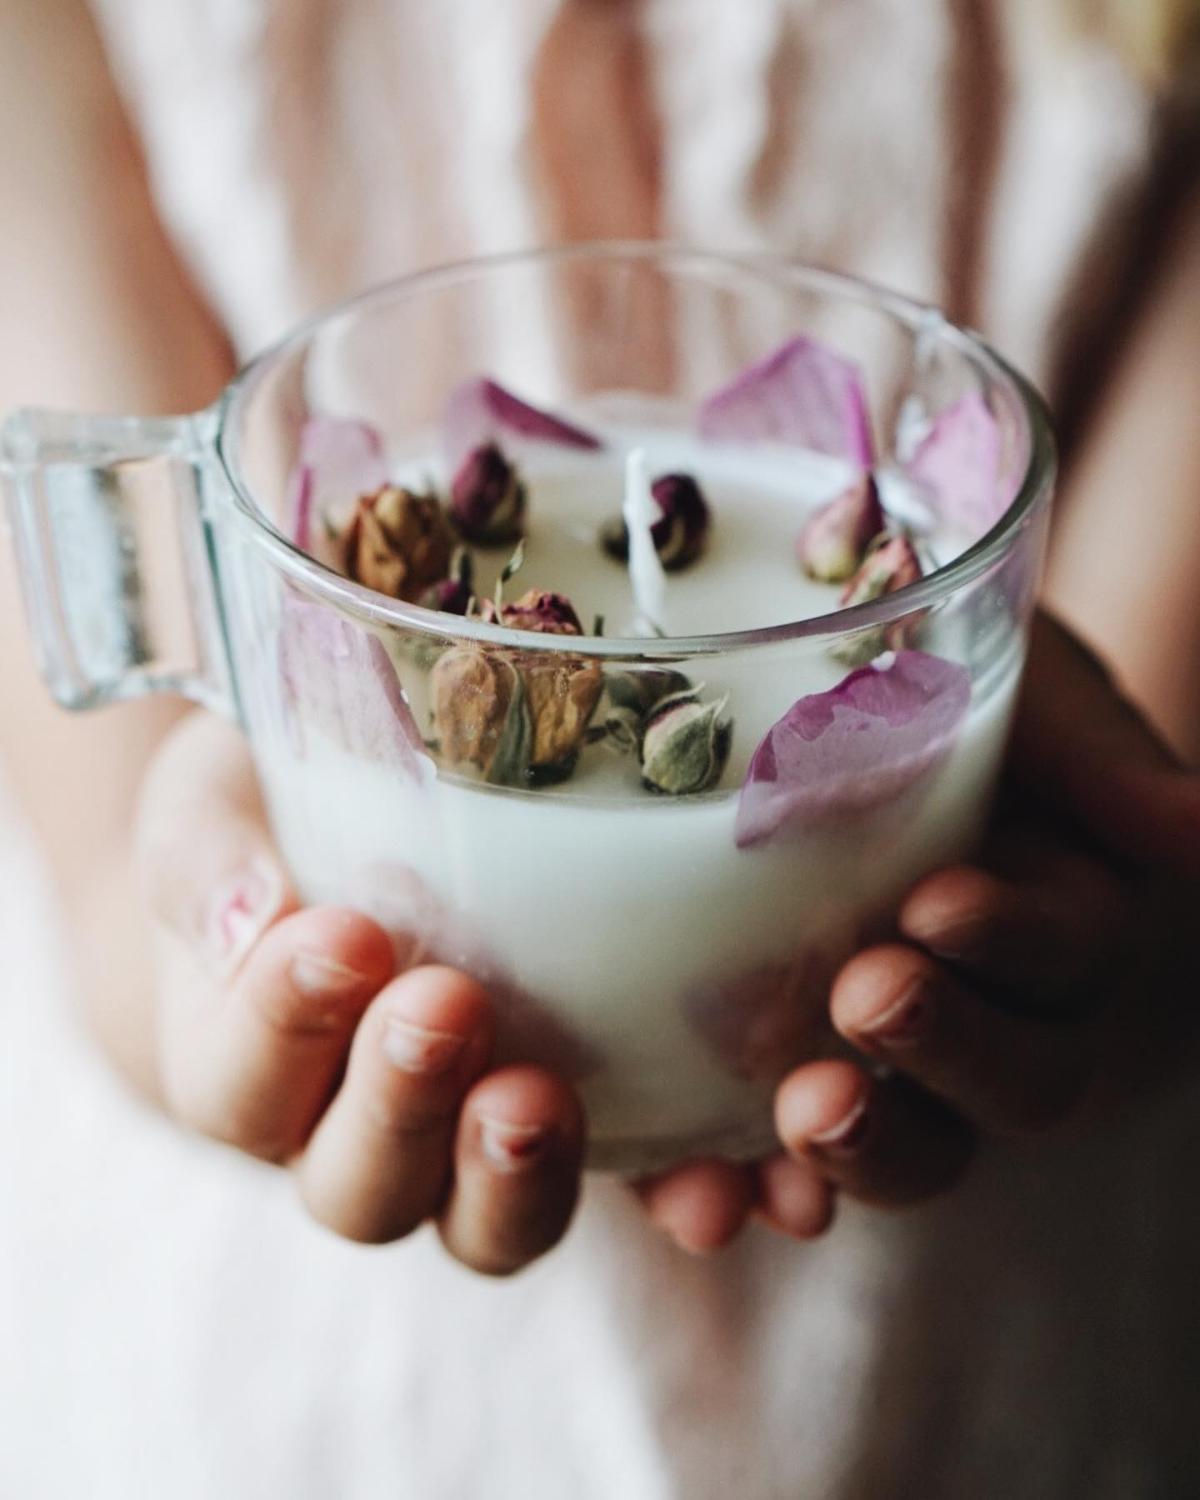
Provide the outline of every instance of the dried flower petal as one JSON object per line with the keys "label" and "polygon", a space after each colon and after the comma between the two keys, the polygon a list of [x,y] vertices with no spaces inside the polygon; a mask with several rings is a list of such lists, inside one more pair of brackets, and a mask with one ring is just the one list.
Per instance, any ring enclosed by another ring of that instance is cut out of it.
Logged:
{"label": "dried flower petal", "polygon": [[798,558],[809,577],[826,582],[839,582],[850,578],[860,566],[869,543],[885,528],[886,521],[873,475],[864,471],[852,485],[836,498],[819,508],[808,520],[800,532],[796,546]]}
{"label": "dried flower petal", "polygon": [[279,641],[280,666],[286,704],[296,739],[302,748],[306,729],[313,728],[360,757],[396,766],[420,782],[431,777],[433,767],[385,646],[378,637],[362,629],[332,609],[288,594],[284,599]]}
{"label": "dried flower petal", "polygon": [[455,538],[436,497],[387,484],[372,495],[363,497],[343,539],[346,572],[352,579],[391,597],[415,602],[430,587],[446,578],[455,548]]}
{"label": "dried flower petal", "polygon": [[734,442],[778,441],[850,461],[864,470],[873,467],[874,454],[861,375],[856,365],[816,341],[803,336],[792,339],[768,357],[752,365],[703,403],[699,418],[700,433],[707,438]]}
{"label": "dried flower petal", "polygon": [[[650,531],[652,542],[664,569],[674,572],[694,562],[704,550],[711,523],[710,508],[696,480],[688,474],[667,474],[655,480],[651,487],[651,494],[658,507],[660,518],[652,524]],[[616,517],[602,529],[601,539],[606,551],[619,561],[627,561],[629,554],[628,530],[623,517]]]}
{"label": "dried flower petal", "polygon": [[348,526],[359,497],[374,492],[388,480],[381,435],[374,427],[364,422],[315,416],[305,423],[300,435],[298,459],[290,477],[285,505],[285,528],[294,545],[329,565],[341,568],[342,560],[334,539]]}
{"label": "dried flower petal", "polygon": [[648,715],[644,724],[641,747],[641,764],[644,783],[651,789],[675,795],[686,795],[708,790],[719,780],[727,761],[732,739],[732,721],[724,714],[728,699],[704,703],[693,690],[664,698]]}
{"label": "dried flower petal", "polygon": [[906,651],[851,673],[831,691],[802,697],[768,732],[755,751],[739,798],[735,840],[742,849],[759,844],[785,831],[797,831],[846,815],[866,811],[895,797],[947,757],[969,708],[972,681],[966,667],[920,652]]}
{"label": "dried flower petal", "polygon": [[974,391],[959,399],[937,416],[906,467],[908,473],[925,487],[943,522],[961,527],[973,541],[985,534],[999,519],[1013,499],[1013,485],[1004,481],[1001,472],[1001,433],[983,395]]}
{"label": "dried flower petal", "polygon": [[457,471],[451,485],[450,512],[455,525],[466,540],[482,546],[498,545],[517,541],[522,534],[527,492],[515,466],[509,462],[495,443],[488,443],[470,451]]}
{"label": "dried flower petal", "polygon": [[518,438],[588,450],[600,450],[604,445],[599,437],[523,400],[492,380],[480,378],[464,383],[453,392],[445,407],[442,420],[442,444],[449,472],[456,472],[468,453],[484,444]]}

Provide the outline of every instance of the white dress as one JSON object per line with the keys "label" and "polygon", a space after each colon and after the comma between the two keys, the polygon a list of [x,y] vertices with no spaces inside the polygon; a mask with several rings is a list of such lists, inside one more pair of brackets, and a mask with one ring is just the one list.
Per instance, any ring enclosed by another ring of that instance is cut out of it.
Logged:
{"label": "white dress", "polygon": [[[49,891],[13,806],[0,816],[0,1489],[6,1500],[725,1500],[1170,1500],[1200,1493],[1200,1424],[1196,1423],[1200,1198],[1192,1165],[1200,1124],[1196,1091],[1076,1140],[988,1150],[966,1185],[941,1203],[893,1218],[847,1205],[823,1242],[800,1247],[755,1227],[720,1256],[693,1260],[652,1231],[616,1182],[593,1180],[565,1245],[511,1283],[484,1282],[450,1263],[427,1231],[385,1250],[345,1245],[307,1222],[284,1175],[182,1134],[127,1098],[70,1018],[70,974]],[[948,288],[1036,374],[1053,368],[1057,323],[1087,243],[1144,162],[1149,106],[1102,51],[1078,49],[1036,61],[1022,27],[1001,28],[1012,87],[973,227],[958,201],[944,109],[964,42],[939,0],[647,0],[460,0],[283,4],[259,0],[107,0],[98,8],[145,141],[166,222],[246,353],[331,296],[434,259],[576,233],[596,211],[588,171],[612,190],[602,209],[619,232],[662,232],[721,245],[773,244],[939,298]],[[544,132],[573,129],[553,100],[606,89],[606,56],[624,78],[634,65],[658,149],[587,159],[582,129],[566,159]],[[560,70],[542,78],[538,124],[531,81],[553,46]]]}

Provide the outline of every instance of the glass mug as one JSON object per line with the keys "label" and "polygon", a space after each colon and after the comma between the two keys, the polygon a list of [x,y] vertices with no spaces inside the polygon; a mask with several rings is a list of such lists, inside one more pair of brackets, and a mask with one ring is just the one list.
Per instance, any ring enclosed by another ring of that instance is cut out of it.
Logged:
{"label": "glass mug", "polygon": [[[772,1088],[794,1063],[836,1047],[826,1017],[830,977],[921,873],[970,853],[986,819],[1026,645],[1053,481],[1053,442],[1039,397],[979,339],[904,298],[836,275],[762,257],[723,256],[655,245],[605,244],[495,258],[400,279],[318,317],[247,367],[208,411],[156,420],[15,412],[3,428],[2,476],[40,669],[58,702],[78,709],[157,692],[180,694],[237,719],[246,733],[280,848],[304,901],[355,905],[389,927],[403,961],[441,960],[468,969],[487,986],[497,1011],[497,1060],[544,1063],[577,1085],[589,1120],[589,1166],[640,1174],[698,1154],[748,1158],[772,1148]],[[574,414],[636,411],[642,430],[686,426],[703,394],[792,334],[817,336],[861,367],[870,426],[882,436],[881,472],[902,467],[910,425],[967,395],[985,399],[997,436],[994,515],[928,576],[900,592],[816,618],[706,636],[633,638],[531,634],[398,601],[364,588],[295,548],[285,532],[303,423],[315,412],[372,422],[392,451],[422,451],[447,391],[483,372],[542,404]],[[713,792],[654,798],[633,772],[540,786],[490,786],[425,742],[437,661],[463,649],[558,683],[585,672],[602,699],[654,694],[678,672],[727,699],[732,738],[726,775]],[[915,640],[958,674],[970,701],[951,748],[893,795],[858,795],[872,778],[849,779],[838,802],[791,836],[741,846],[737,791],[757,745],[797,698],[846,678],[847,647]]]}

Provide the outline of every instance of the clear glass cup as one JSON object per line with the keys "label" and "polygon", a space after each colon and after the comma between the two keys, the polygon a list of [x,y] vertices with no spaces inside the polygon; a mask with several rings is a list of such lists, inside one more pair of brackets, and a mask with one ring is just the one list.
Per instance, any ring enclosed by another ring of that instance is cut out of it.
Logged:
{"label": "clear glass cup", "polygon": [[[779,260],[619,242],[497,258],[414,276],[367,294],[309,323],[245,369],[209,411],[156,421],[21,411],[6,420],[1,469],[40,668],[59,702],[79,709],[154,692],[179,693],[238,720],[246,732],[282,851],[304,900],[355,904],[389,926],[402,962],[438,959],[466,967],[488,986],[498,1011],[498,1059],[544,1062],[577,1084],[589,1117],[589,1165],[638,1174],[699,1153],[748,1158],[770,1147],[772,1086],[796,1062],[836,1047],[824,1019],[830,975],[920,874],[971,851],[986,819],[1027,639],[1053,481],[1053,443],[1041,400],[985,343],[926,308],[875,287]],[[737,370],[800,332],[820,338],[860,364],[882,468],[900,465],[911,422],[973,392],[985,397],[999,431],[998,520],[922,581],[882,599],[820,617],[714,636],[658,639],[531,635],[398,602],[363,588],[297,550],[284,535],[289,485],[304,421],[315,412],[370,420],[396,452],[420,452],[453,385],[484,372],[533,400],[574,415],[635,412],[643,427],[687,427],[699,400]],[[692,797],[648,797],[634,771],[580,786],[490,787],[425,748],[432,675],[439,657],[464,648],[562,689],[582,672],[612,691],[675,670],[728,697],[734,737],[727,772],[716,790]],[[894,797],[760,848],[736,847],[737,792],[756,744],[798,697],[844,677],[847,649],[894,642],[903,631],[970,673],[971,710],[949,757]]]}

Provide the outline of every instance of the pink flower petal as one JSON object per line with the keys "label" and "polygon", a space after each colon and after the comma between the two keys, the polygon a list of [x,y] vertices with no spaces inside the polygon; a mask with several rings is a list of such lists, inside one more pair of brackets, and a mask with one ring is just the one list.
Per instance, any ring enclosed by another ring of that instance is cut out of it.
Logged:
{"label": "pink flower petal", "polygon": [[771,728],[754,752],[738,804],[735,837],[742,849],[763,842],[785,829],[796,830],[869,809],[890,800],[942,761],[949,752],[970,704],[971,682],[967,668],[917,651],[901,651],[890,659],[852,672],[830,691],[803,697]]}
{"label": "pink flower petal", "polygon": [[1013,486],[1001,475],[1001,434],[997,423],[982,394],[972,391],[939,414],[907,465],[907,472],[925,487],[941,519],[965,529],[974,541],[985,534],[999,519],[1013,499]]}
{"label": "pink flower petal", "polygon": [[388,479],[380,433],[366,422],[315,416],[306,422],[301,433],[297,462],[290,477],[285,505],[285,531],[296,546],[340,571],[340,558],[329,534],[331,528],[340,532],[349,521],[360,496],[375,493]]}
{"label": "pink flower petal", "polygon": [[303,745],[305,728],[315,728],[350,752],[365,759],[394,765],[416,780],[428,780],[433,766],[388,653],[377,636],[360,628],[334,610],[290,594],[285,597],[279,643],[281,673],[288,707],[299,744]]}
{"label": "pink flower petal", "polygon": [[847,460],[869,470],[875,462],[861,374],[857,366],[814,340],[798,336],[763,360],[751,366],[703,403],[699,417],[700,434],[710,439],[744,442],[775,440]]}
{"label": "pink flower petal", "polygon": [[456,473],[469,452],[490,442],[503,442],[514,437],[589,450],[600,450],[604,445],[600,438],[544,410],[527,403],[491,379],[479,378],[460,385],[449,397],[442,417],[442,445],[449,473]]}

